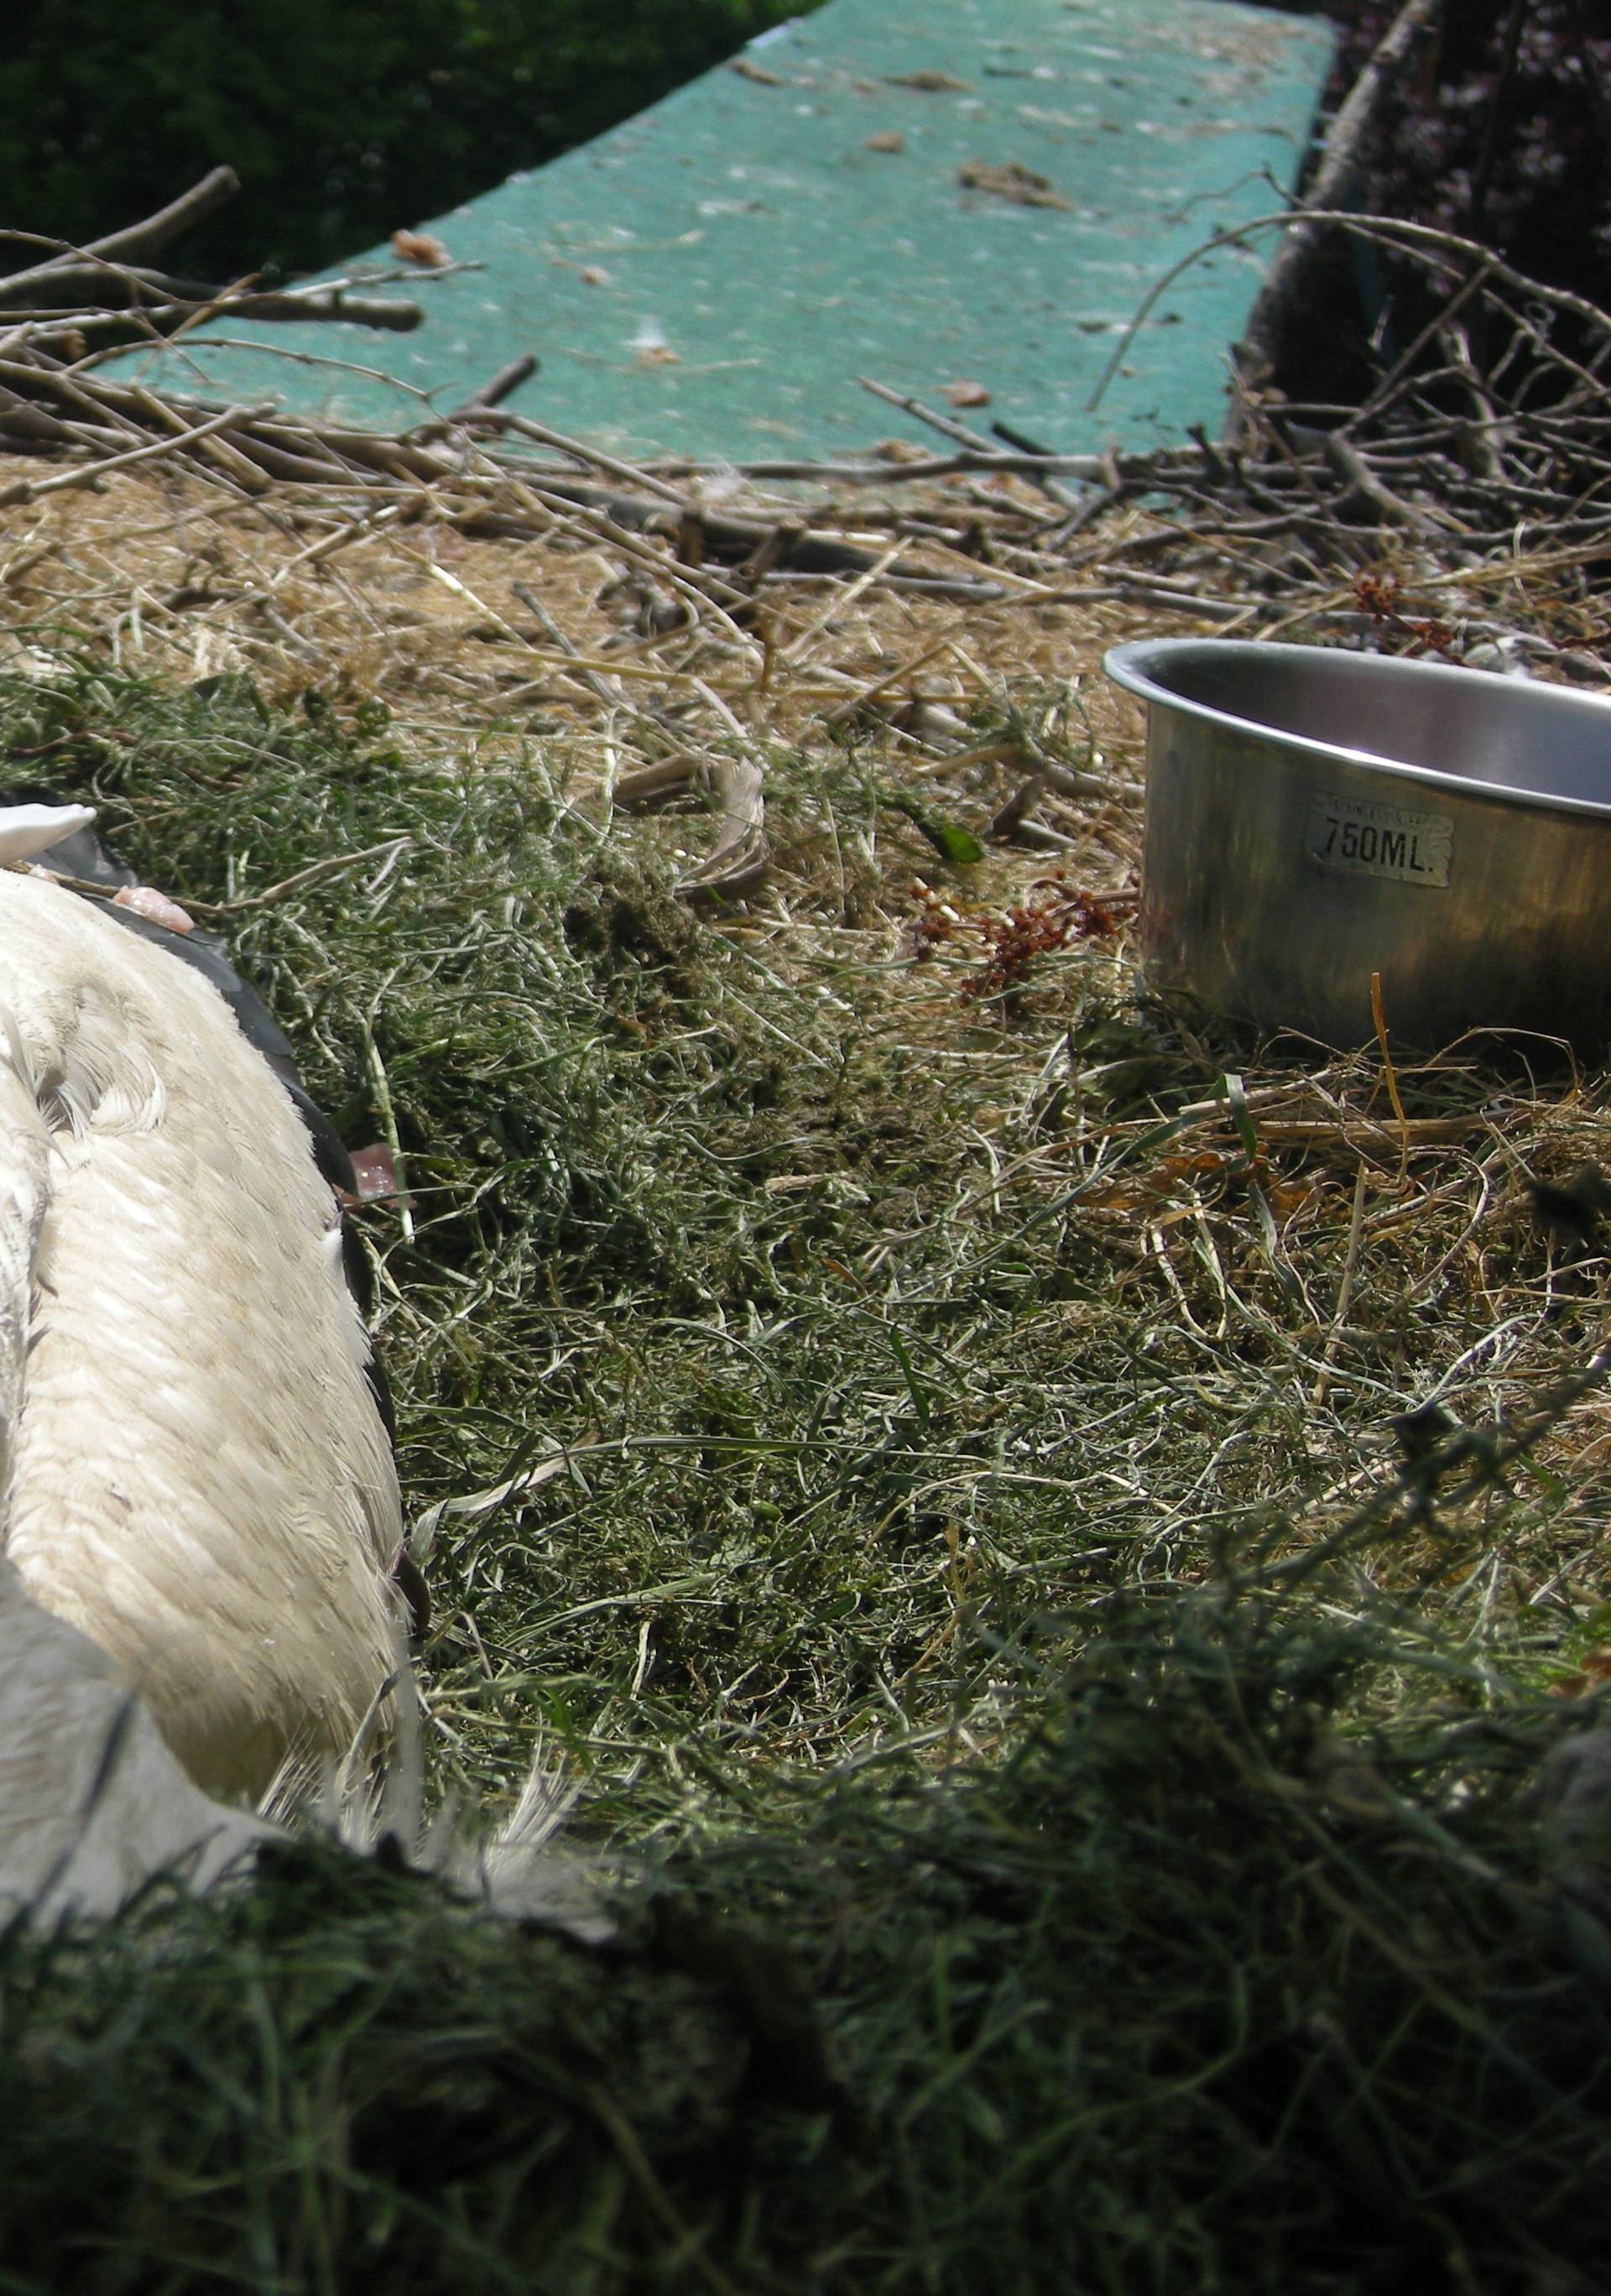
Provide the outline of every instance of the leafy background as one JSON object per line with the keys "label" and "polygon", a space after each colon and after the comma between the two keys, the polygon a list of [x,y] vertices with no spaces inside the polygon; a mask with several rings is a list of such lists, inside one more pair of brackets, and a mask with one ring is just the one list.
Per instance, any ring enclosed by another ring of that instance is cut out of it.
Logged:
{"label": "leafy background", "polygon": [[236,168],[244,188],[225,214],[187,237],[184,260],[200,275],[315,269],[444,210],[631,115],[800,8],[783,0],[623,0],[605,10],[586,0],[133,0],[87,7],[73,0],[38,0],[10,12],[0,70],[0,213],[10,225],[80,242],[149,212],[221,162]]}

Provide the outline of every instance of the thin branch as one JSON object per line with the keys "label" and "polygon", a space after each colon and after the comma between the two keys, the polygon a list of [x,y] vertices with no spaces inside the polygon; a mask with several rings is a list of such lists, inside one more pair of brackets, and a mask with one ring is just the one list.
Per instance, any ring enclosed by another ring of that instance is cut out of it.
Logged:
{"label": "thin branch", "polygon": [[62,263],[103,257],[110,264],[123,258],[151,255],[224,205],[240,191],[240,180],[232,168],[222,166],[213,169],[188,191],[148,218],[79,247],[62,242],[61,253],[26,270],[8,275],[4,284],[9,296],[26,283],[49,275]]}

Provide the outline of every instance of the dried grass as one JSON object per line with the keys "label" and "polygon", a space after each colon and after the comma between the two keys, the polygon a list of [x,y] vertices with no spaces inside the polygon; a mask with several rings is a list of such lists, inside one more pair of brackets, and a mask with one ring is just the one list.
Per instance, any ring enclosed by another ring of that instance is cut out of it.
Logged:
{"label": "dried grass", "polygon": [[[1607,1669],[1611,1407],[1591,1384],[1534,1426],[1539,1401],[1599,1358],[1607,1262],[1538,1224],[1530,1195],[1604,1152],[1606,1073],[1476,1037],[1419,1066],[1237,1039],[1136,998],[1124,935],[1139,840],[1140,726],[1095,668],[1114,638],[1202,625],[1156,600],[1218,545],[1205,526],[1164,550],[1157,511],[1123,503],[1062,545],[1100,594],[1151,548],[1154,594],[1057,602],[1008,562],[1045,496],[1008,472],[871,491],[815,518],[878,559],[907,524],[978,523],[1007,595],[963,601],[856,579],[773,587],[743,628],[596,535],[478,535],[486,490],[386,500],[291,485],[250,499],[192,472],[126,474],[13,512],[0,553],[12,666],[0,668],[0,724],[18,775],[100,800],[107,833],[169,892],[216,905],[348,1136],[388,1136],[410,1193],[364,1215],[436,1625],[423,1657],[439,1781],[496,1800],[543,1733],[585,1784],[587,1816],[660,1878],[615,1957],[481,1931],[419,1885],[307,1855],[237,1906],[184,1915],[154,1904],[102,1939],[4,1948],[0,2084],[13,2197],[0,2205],[6,2286],[102,2288],[1378,2288],[1589,2289],[1603,2250],[1602,1980],[1547,1887],[1521,1789]],[[676,890],[720,833],[693,767],[724,758],[760,767],[771,865],[742,902],[691,905]],[[1586,606],[1549,555],[1491,570],[1513,627],[1558,635]],[[407,839],[405,850],[261,897],[307,867]],[[945,579],[955,558],[917,536],[902,565]],[[659,782],[683,810],[622,812]],[[797,495],[737,505],[776,523]]]}

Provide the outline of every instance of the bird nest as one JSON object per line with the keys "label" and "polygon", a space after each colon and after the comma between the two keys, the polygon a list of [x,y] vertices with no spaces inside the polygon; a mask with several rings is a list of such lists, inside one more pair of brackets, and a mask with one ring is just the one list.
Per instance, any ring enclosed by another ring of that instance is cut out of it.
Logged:
{"label": "bird nest", "polygon": [[609,1955],[487,1933],[405,1875],[307,1851],[240,1904],[142,1906],[101,1939],[4,1945],[5,2256],[19,2287],[57,2284],[64,2212],[102,2284],[347,2285],[756,2286],[1401,2285],[1406,2251],[1448,2288],[1590,2288],[1604,2250],[1599,1917],[1553,1884],[1522,1792],[1547,1750],[1593,1716],[1611,1660],[1601,1145],[1608,1082],[1565,1047],[1467,1038],[1429,1060],[1239,1039],[1137,996],[1129,963],[1144,756],[1136,713],[1095,674],[1107,643],[1147,633],[1303,636],[1601,683],[1605,318],[1444,236],[1352,219],[1443,311],[1362,411],[1296,407],[1243,387],[1236,440],[1098,459],[1051,455],[903,404],[903,433],[843,467],[631,468],[485,406],[397,440],[149,398],[49,329],[2,346],[0,436],[20,450],[0,537],[0,724],[16,780],[88,800],[145,879],[228,932],[347,1137],[388,1148],[386,1185],[364,1210],[420,1561],[437,1605],[422,1666],[438,1782],[492,1800],[512,1791],[539,1735],[584,1787],[583,1832],[609,1834],[656,1882]]}

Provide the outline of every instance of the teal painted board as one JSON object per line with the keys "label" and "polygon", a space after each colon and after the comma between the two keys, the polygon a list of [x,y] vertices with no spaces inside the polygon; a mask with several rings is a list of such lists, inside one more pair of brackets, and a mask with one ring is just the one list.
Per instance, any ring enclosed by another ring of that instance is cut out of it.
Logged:
{"label": "teal painted board", "polygon": [[[1169,266],[1214,234],[1280,205],[1268,179],[1293,181],[1332,52],[1329,26],[1223,0],[830,0],[606,135],[429,224],[453,259],[485,266],[417,283],[427,322],[407,336],[331,325],[228,326],[141,362],[162,385],[217,399],[282,402],[366,427],[398,429],[454,407],[523,350],[541,364],[507,406],[619,453],[740,459],[841,454],[908,424],[856,388],[858,373],[934,401],[953,382],[987,390],[990,413],[1064,450],[1157,443],[1220,415],[1226,348],[1244,323],[1265,254],[1217,249],[1173,282],[1135,339],[1097,414],[1084,403],[1145,292]],[[397,267],[385,249],[342,267],[344,276]]]}

